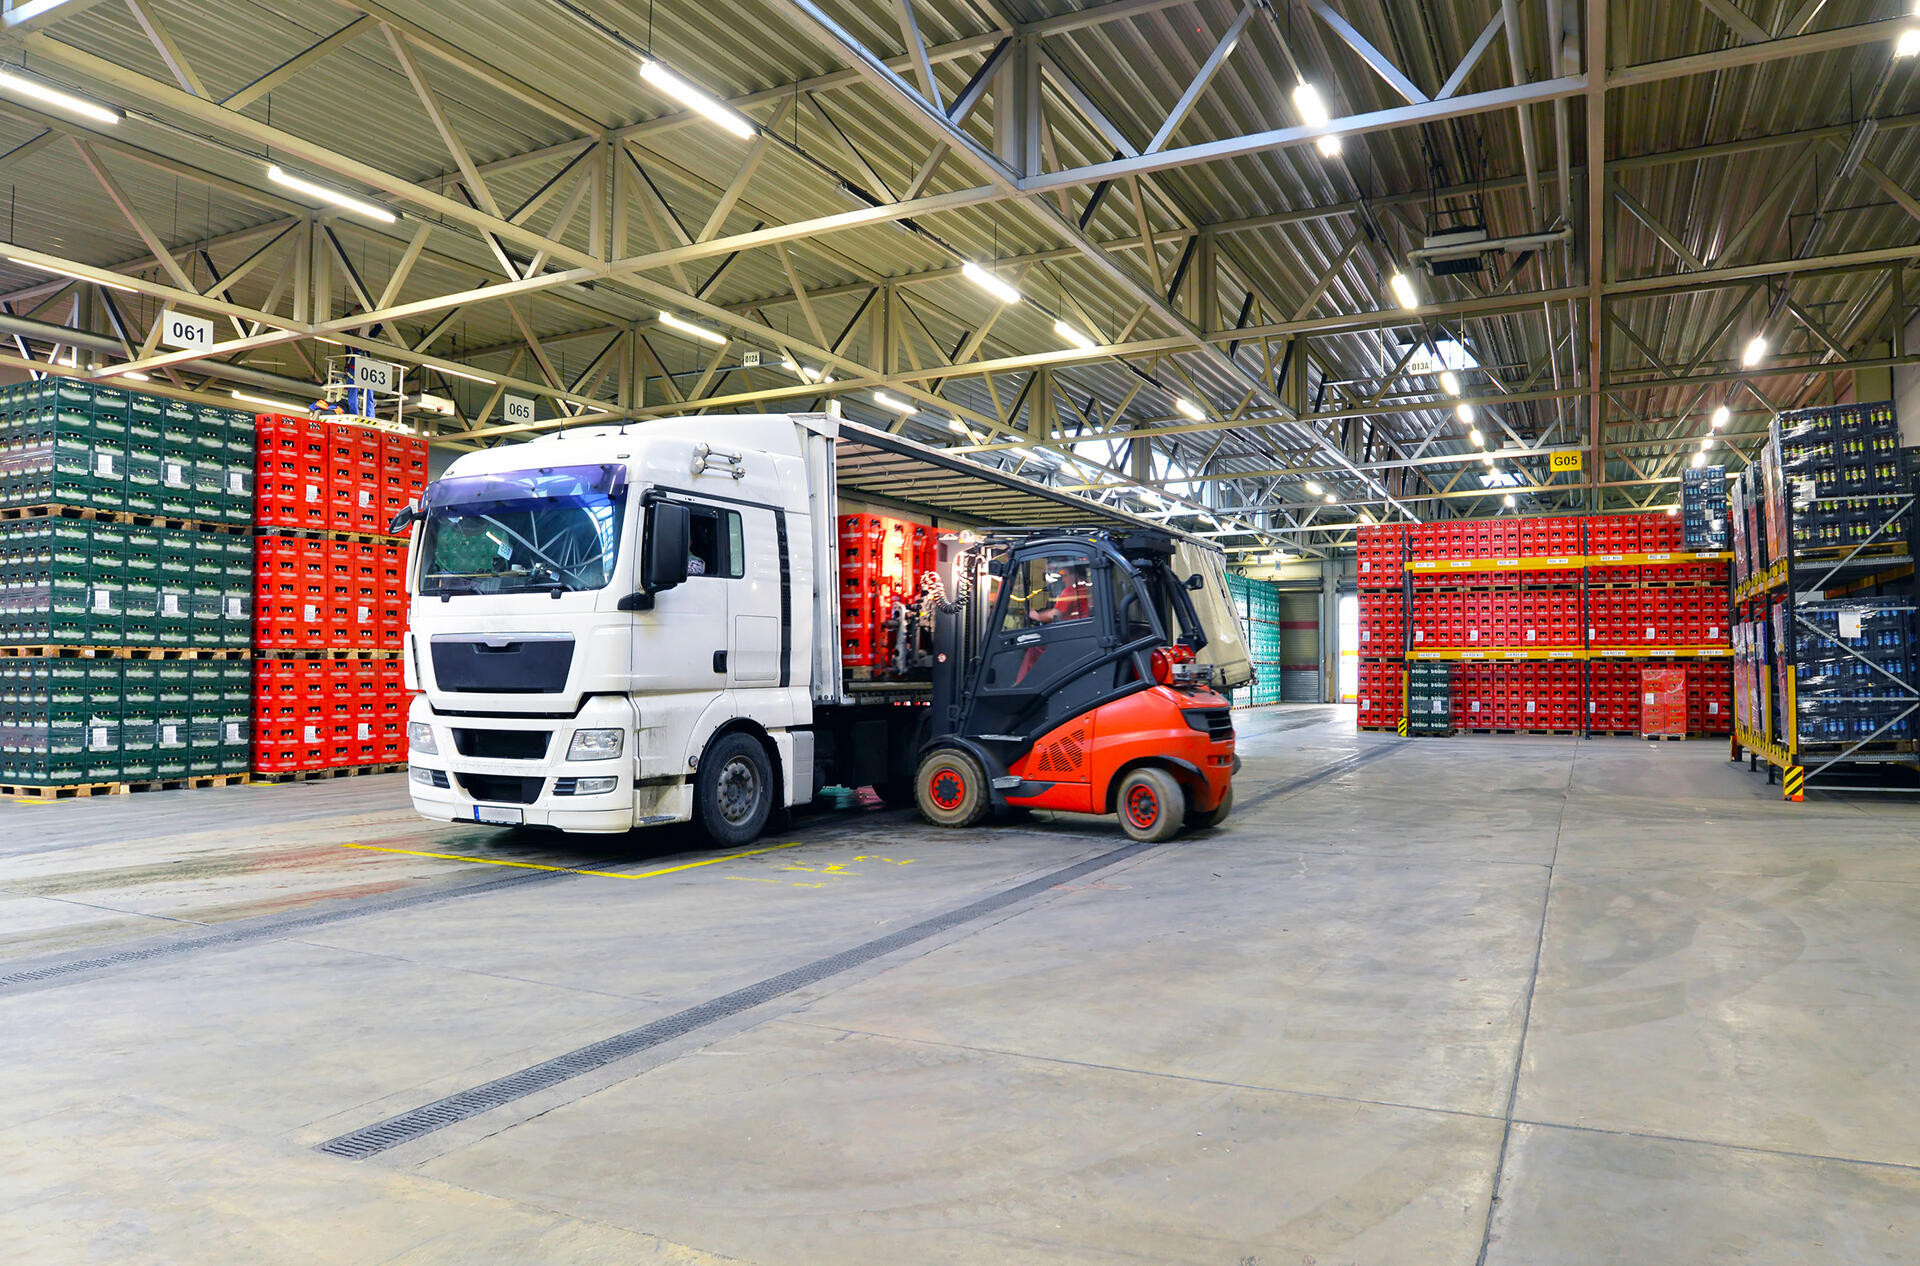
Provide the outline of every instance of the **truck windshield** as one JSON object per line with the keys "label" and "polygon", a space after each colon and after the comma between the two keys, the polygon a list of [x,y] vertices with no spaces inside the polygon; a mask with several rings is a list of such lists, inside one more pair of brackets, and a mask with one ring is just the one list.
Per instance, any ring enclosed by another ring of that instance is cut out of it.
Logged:
{"label": "truck windshield", "polygon": [[424,499],[419,593],[424,596],[594,590],[607,586],[613,574],[626,498],[624,469],[610,464],[556,467],[447,478],[431,484]]}

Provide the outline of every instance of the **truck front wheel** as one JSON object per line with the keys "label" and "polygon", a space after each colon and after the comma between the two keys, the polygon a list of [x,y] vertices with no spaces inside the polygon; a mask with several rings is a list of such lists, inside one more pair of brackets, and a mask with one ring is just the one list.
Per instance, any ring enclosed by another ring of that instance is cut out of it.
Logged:
{"label": "truck front wheel", "polygon": [[766,826],[772,809],[773,783],[771,767],[763,746],[750,735],[736,732],[722,736],[706,752],[695,780],[695,811],[700,827],[714,842],[731,847],[756,840]]}
{"label": "truck front wheel", "polygon": [[929,822],[946,827],[967,827],[977,824],[988,812],[990,805],[984,770],[970,754],[956,748],[941,748],[929,753],[920,763],[914,782],[917,805],[921,813]]}

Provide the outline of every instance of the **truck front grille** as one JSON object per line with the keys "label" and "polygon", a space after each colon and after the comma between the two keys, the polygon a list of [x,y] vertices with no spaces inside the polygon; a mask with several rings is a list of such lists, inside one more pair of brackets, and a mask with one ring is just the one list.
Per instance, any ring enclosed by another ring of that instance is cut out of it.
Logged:
{"label": "truck front grille", "polygon": [[524,805],[534,803],[540,796],[544,783],[543,778],[463,773],[456,773],[455,777],[464,791],[475,800],[493,803]]}
{"label": "truck front grille", "polygon": [[464,756],[487,759],[516,760],[539,760],[545,758],[551,736],[547,731],[489,730],[454,728],[452,732],[457,751]]}

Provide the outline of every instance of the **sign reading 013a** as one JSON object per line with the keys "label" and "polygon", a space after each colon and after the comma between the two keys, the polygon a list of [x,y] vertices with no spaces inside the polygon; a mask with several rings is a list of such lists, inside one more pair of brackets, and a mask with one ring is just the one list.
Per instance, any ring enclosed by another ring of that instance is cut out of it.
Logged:
{"label": "sign reading 013a", "polygon": [[1561,450],[1550,453],[1550,471],[1555,472],[1578,472],[1583,470],[1583,453],[1578,450]]}

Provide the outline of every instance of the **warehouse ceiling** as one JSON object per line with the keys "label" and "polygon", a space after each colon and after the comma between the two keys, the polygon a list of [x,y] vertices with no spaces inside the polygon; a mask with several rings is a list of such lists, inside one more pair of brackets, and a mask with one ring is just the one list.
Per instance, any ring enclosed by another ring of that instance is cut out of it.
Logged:
{"label": "warehouse ceiling", "polygon": [[[1361,522],[1525,512],[1667,506],[1694,455],[1743,466],[1775,410],[1848,396],[1857,374],[1908,363],[1909,269],[1920,256],[1920,100],[1906,0],[777,0],[465,0],[11,0],[0,22],[0,169],[10,202],[0,250],[0,361],[15,371],[144,376],[156,391],[302,402],[350,350],[409,366],[408,385],[453,404],[428,420],[450,445],[487,445],[543,429],[616,419],[823,407],[1217,539],[1250,558],[1340,551]],[[163,340],[162,310],[214,318],[213,346],[178,351]],[[725,102],[702,114],[682,83]]]}

